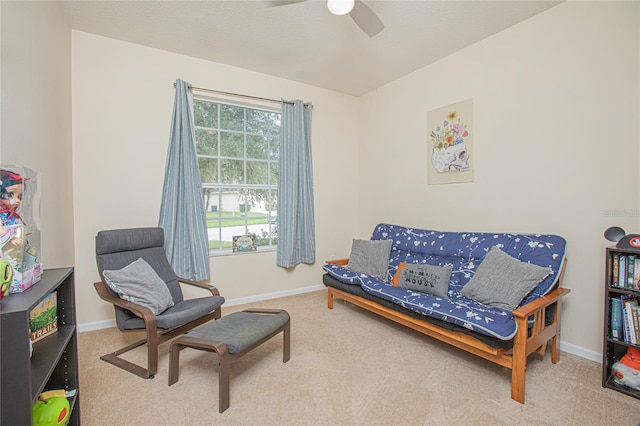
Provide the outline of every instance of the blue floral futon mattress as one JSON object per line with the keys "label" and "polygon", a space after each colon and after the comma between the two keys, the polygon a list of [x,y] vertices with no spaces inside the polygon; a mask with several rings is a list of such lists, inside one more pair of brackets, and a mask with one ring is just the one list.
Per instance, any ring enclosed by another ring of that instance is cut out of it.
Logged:
{"label": "blue floral futon mattress", "polygon": [[[418,313],[466,328],[471,331],[502,340],[510,340],[516,335],[517,325],[511,311],[484,305],[459,293],[473,276],[484,257],[493,247],[497,247],[506,253],[522,261],[550,268],[552,272],[525,297],[519,306],[524,305],[551,291],[556,283],[566,255],[566,239],[556,235],[496,233],[446,232],[411,228],[387,224],[378,224],[372,235],[371,240],[393,239],[386,282],[370,275],[356,273],[343,266],[327,264],[322,267],[329,275],[342,283],[361,287],[366,293],[386,300]],[[452,272],[448,291],[449,299],[392,286],[390,281],[401,262],[442,266],[452,265]]]}

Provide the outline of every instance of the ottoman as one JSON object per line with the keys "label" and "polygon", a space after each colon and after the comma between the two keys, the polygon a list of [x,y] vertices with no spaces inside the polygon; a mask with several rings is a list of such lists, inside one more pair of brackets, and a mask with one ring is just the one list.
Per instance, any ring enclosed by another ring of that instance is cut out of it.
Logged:
{"label": "ottoman", "polygon": [[168,382],[169,386],[178,381],[179,371],[179,352],[186,347],[213,352],[218,356],[219,406],[219,413],[223,412],[230,406],[229,383],[229,369],[233,360],[242,356],[279,333],[283,331],[283,362],[287,362],[290,357],[290,316],[285,310],[271,309],[248,309],[243,311],[230,314],[191,331],[172,342],[170,346],[169,375]]}

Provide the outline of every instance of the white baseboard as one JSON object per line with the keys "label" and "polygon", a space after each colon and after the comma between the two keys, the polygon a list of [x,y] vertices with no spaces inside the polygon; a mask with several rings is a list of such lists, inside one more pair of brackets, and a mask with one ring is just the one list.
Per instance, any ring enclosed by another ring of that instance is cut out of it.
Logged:
{"label": "white baseboard", "polygon": [[316,291],[322,290],[326,288],[324,285],[316,285],[314,286],[306,287],[263,294],[259,295],[233,299],[226,301],[223,306],[232,306],[245,304],[267,300],[301,294]]}
{"label": "white baseboard", "polygon": [[105,320],[87,323],[79,324],[78,327],[78,331],[81,332],[91,331],[108,328],[116,326],[114,318],[113,320]]}
{"label": "white baseboard", "polygon": [[560,350],[579,356],[583,358],[598,362],[598,363],[602,363],[602,353],[597,352],[586,349],[576,345],[560,341]]}
{"label": "white baseboard", "polygon": [[[246,304],[305,293],[322,290],[326,288],[323,284],[313,286],[258,295],[232,299],[225,302],[224,306],[232,306]],[[560,350],[567,352],[580,357],[601,363],[602,361],[602,354],[594,351],[589,350],[573,344],[560,341]],[[115,320],[105,320],[88,323],[79,324],[78,328],[79,332],[92,331],[111,327],[115,327]]]}
{"label": "white baseboard", "polygon": [[[323,284],[313,286],[269,293],[253,296],[232,299],[225,301],[223,307],[228,307],[238,305],[246,304],[295,295],[322,290],[326,288]],[[78,331],[83,332],[97,330],[116,326],[115,321],[112,319],[80,324],[78,326]]]}

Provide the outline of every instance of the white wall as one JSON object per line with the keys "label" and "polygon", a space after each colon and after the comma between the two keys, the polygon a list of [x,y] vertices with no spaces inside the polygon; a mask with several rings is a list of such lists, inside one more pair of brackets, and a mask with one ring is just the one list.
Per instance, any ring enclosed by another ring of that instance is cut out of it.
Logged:
{"label": "white wall", "polygon": [[97,297],[91,283],[99,279],[94,258],[94,237],[99,230],[124,227],[157,226],[174,95],[173,84],[178,77],[195,86],[274,99],[301,99],[314,103],[312,131],[316,217],[316,264],[299,266],[290,270],[276,267],[276,252],[269,252],[211,258],[211,281],[228,300],[320,285],[323,261],[336,251],[348,254],[351,240],[335,241],[335,235],[350,235],[356,226],[356,200],[353,196],[353,183],[357,181],[356,146],[358,135],[357,98],[237,68],[80,32],[72,31],[73,79],[73,158],[76,242],[76,272],[78,299],[78,320],[80,324],[113,318],[113,309]]}
{"label": "white wall", "polygon": [[[639,11],[637,2],[567,2],[358,99],[227,66],[69,30],[54,2],[0,2],[2,26],[2,106],[0,163],[21,163],[43,173],[43,257],[46,267],[75,265],[80,323],[112,319],[112,309],[98,299],[90,283],[97,279],[94,256],[94,233],[103,228],[156,225],[173,98],[173,81],[178,77],[199,86],[272,98],[301,98],[315,103],[313,128],[318,264],[285,271],[275,267],[274,252],[212,259],[212,281],[230,299],[320,284],[321,262],[330,255],[347,256],[352,237],[368,237],[374,225],[381,221],[446,230],[553,232],[567,237],[569,265],[564,285],[572,290],[566,301],[562,342],[594,352],[601,351],[604,246],[603,229],[618,224],[630,232],[640,232],[638,170],[639,148]],[[435,186],[426,185],[427,111],[468,97],[475,100],[475,182]],[[73,107],[73,157],[71,151],[70,103]]]}
{"label": "white wall", "polygon": [[[604,249],[609,243],[602,236],[608,226],[619,225],[629,232],[640,232],[638,213],[639,199],[639,37],[640,11],[638,2],[567,2],[364,96],[361,100],[361,117],[359,233],[366,236],[376,223],[384,221],[418,227],[454,231],[525,232],[556,233],[568,239],[568,266],[564,285],[573,292],[566,298],[561,341],[597,353],[601,352],[603,303]],[[427,185],[427,111],[469,98],[474,100],[475,179],[473,183]]]}
{"label": "white wall", "polygon": [[71,32],[58,2],[12,2],[2,1],[1,52],[2,59],[1,78],[2,83],[1,108],[0,164],[16,164],[32,168],[40,173],[41,197],[41,260],[46,268],[74,266],[74,227],[71,164]]}

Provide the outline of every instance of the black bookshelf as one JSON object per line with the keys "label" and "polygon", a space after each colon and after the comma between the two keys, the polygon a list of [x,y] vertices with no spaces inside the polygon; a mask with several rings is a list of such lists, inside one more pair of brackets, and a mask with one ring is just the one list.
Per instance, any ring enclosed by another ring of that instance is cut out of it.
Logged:
{"label": "black bookshelf", "polygon": [[[73,268],[45,269],[40,281],[22,293],[9,295],[0,301],[0,400],[1,412],[0,423],[8,425],[32,425],[32,407],[42,391],[54,389],[77,390],[76,395],[70,399],[71,414],[68,425],[80,425],[79,391],[74,273]],[[57,291],[57,307],[58,331],[34,343],[32,356],[30,356],[29,337],[29,312],[53,291]]]}
{"label": "black bookshelf", "polygon": [[[631,396],[640,399],[640,391],[631,388],[617,383],[612,378],[612,365],[624,355],[629,347],[635,347],[640,348],[640,344],[634,344],[627,342],[622,338],[616,338],[612,336],[611,313],[611,299],[616,297],[625,296],[634,296],[640,298],[640,290],[620,285],[616,285],[614,277],[614,256],[617,255],[630,256],[628,255],[636,256],[640,260],[640,250],[622,249],[612,247],[606,249],[605,268],[604,320],[602,374],[602,386]],[[620,283],[620,278],[618,275],[618,283]]]}

